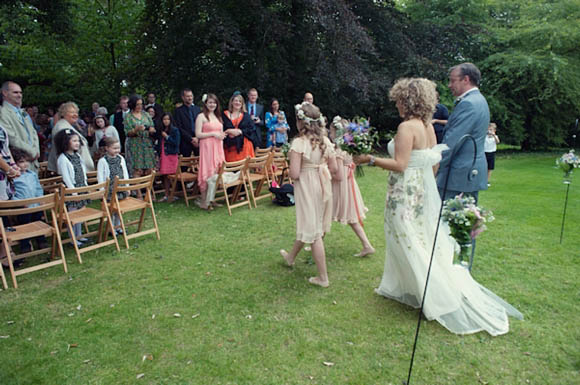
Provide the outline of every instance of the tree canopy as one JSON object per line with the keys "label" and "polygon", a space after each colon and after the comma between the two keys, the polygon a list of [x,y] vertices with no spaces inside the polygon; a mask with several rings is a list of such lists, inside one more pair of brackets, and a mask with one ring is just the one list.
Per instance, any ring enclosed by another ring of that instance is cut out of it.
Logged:
{"label": "tree canopy", "polygon": [[25,103],[47,106],[73,99],[86,108],[94,100],[113,108],[120,95],[134,92],[155,91],[167,108],[179,100],[179,90],[185,87],[193,88],[197,101],[202,93],[215,92],[225,102],[234,91],[256,87],[265,105],[275,96],[288,112],[307,90],[314,93],[316,102],[326,115],[367,115],[383,131],[394,130],[399,120],[395,108],[388,100],[388,89],[397,78],[409,76],[428,77],[438,82],[442,102],[452,108],[452,97],[447,88],[447,69],[462,61],[472,61],[482,69],[482,91],[489,101],[492,120],[497,122],[503,140],[530,149],[563,144],[572,134],[574,121],[580,114],[580,55],[579,42],[580,3],[576,0],[542,1],[500,0],[245,0],[131,0],[6,0],[0,6],[0,80],[15,80],[25,88]]}

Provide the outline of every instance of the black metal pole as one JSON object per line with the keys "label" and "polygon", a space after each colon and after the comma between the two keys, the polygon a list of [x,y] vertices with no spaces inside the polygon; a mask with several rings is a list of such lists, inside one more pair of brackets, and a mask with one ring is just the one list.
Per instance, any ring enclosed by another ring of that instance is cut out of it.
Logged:
{"label": "black metal pole", "polygon": [[[437,237],[440,225],[443,206],[443,200],[442,198],[433,244],[424,289],[423,295],[419,312],[411,359],[410,362],[407,380],[405,384],[410,385],[410,380],[411,378],[414,360],[420,329],[421,323],[421,318],[423,311],[433,260],[436,247]],[[444,198],[447,191],[448,182],[452,163],[456,154],[463,145],[469,138],[473,143],[474,147],[474,158],[472,164],[472,170],[468,175],[468,179],[471,179],[476,173],[473,168],[475,164],[477,155],[477,145],[472,135],[463,135],[455,146],[450,158],[448,166],[448,172],[446,176],[445,182],[442,195]]]}
{"label": "black metal pole", "polygon": [[571,184],[570,181],[563,182],[567,184],[566,196],[565,199],[565,203],[564,207],[563,214],[561,229],[560,240],[560,244],[562,244],[565,221],[567,206],[569,190],[570,184]]}

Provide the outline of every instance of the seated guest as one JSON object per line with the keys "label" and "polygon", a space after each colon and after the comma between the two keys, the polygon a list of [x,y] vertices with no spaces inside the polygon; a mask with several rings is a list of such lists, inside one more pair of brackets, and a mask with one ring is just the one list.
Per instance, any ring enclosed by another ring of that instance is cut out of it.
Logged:
{"label": "seated guest", "polygon": [[201,111],[199,107],[193,104],[194,98],[192,90],[188,88],[186,88],[181,91],[181,98],[183,102],[182,106],[177,107],[174,113],[174,124],[180,131],[180,154],[184,156],[191,156],[193,151],[195,155],[199,155],[199,147],[198,140],[195,135],[195,124],[197,117]]}
{"label": "seated guest", "polygon": [[[11,148],[10,151],[15,162],[20,169],[20,176],[13,179],[14,185],[14,194],[13,199],[17,200],[41,197],[45,194],[39,181],[37,173],[33,172],[29,169],[32,156],[23,150]],[[42,218],[42,212],[36,212],[17,216],[20,224],[25,224],[38,221]],[[20,252],[25,253],[32,250],[30,239],[25,239],[20,242]],[[37,249],[42,249],[48,247],[46,240],[44,236],[36,237]]]}
{"label": "seated guest", "polygon": [[246,111],[243,97],[239,92],[235,92],[229,100],[228,110],[224,111],[223,118],[224,132],[227,136],[224,140],[224,151],[226,161],[230,162],[242,160],[248,157],[255,157],[254,148],[258,147],[260,143],[260,138],[255,125],[250,116]]}

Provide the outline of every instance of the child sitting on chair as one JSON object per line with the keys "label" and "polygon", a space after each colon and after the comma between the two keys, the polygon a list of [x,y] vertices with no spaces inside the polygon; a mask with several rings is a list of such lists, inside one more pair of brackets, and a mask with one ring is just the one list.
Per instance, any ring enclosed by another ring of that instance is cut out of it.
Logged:
{"label": "child sitting on chair", "polygon": [[[14,187],[14,193],[13,200],[36,198],[44,196],[44,192],[36,173],[29,170],[30,162],[33,158],[26,151],[15,148],[10,148],[12,156],[16,164],[20,169],[20,176],[13,179]],[[27,214],[19,215],[18,220],[20,224],[25,224],[41,220],[42,216],[42,212],[36,212]],[[20,253],[30,252],[32,249],[30,239],[25,239],[20,242]],[[46,239],[43,235],[34,239],[37,241],[37,249],[43,249],[48,247]]]}

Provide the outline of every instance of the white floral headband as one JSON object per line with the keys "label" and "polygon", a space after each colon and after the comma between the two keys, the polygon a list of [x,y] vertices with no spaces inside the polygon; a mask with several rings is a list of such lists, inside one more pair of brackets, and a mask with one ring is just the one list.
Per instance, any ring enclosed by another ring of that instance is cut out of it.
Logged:
{"label": "white floral headband", "polygon": [[207,97],[207,94],[203,94],[201,99],[203,103],[205,103],[207,99],[208,95]]}
{"label": "white floral headband", "polygon": [[295,110],[297,118],[306,122],[306,123],[317,122],[320,124],[324,125],[325,124],[325,120],[323,116],[322,117],[322,113],[319,118],[315,119],[309,117],[305,115],[304,111],[301,107],[306,104],[311,104],[307,102],[303,102],[305,103],[295,105]]}

